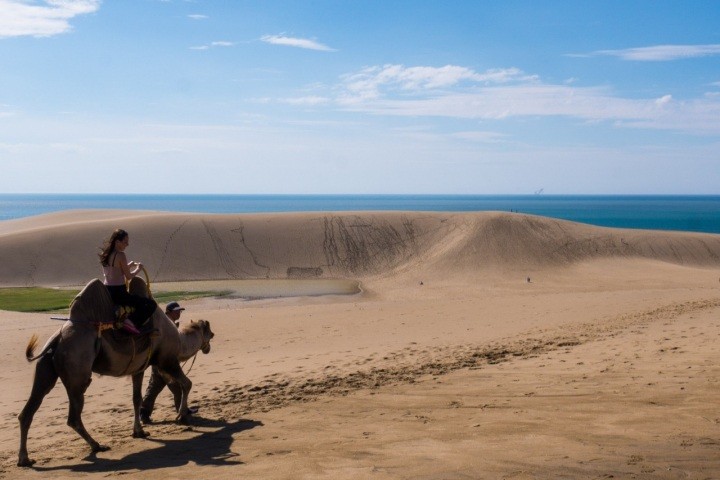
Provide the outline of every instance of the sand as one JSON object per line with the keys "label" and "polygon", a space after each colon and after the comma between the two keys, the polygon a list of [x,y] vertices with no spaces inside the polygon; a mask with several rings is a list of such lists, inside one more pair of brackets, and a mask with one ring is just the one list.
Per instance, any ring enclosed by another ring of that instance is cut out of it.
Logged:
{"label": "sand", "polygon": [[[133,439],[130,380],[95,376],[87,393],[83,420],[93,436],[112,449],[95,455],[66,423],[67,398],[60,382],[46,398],[33,422],[28,445],[34,468],[16,468],[19,431],[16,418],[29,394],[34,367],[24,360],[24,348],[32,332],[45,339],[60,326],[47,315],[0,312],[0,342],[4,365],[0,395],[0,476],[18,478],[122,477],[126,478],[441,479],[468,478],[720,478],[720,235],[609,229],[517,214],[364,213],[268,215],[206,215],[101,211],[77,211],[0,223],[0,285],[78,286],[98,274],[95,253],[103,238],[117,225],[131,231],[128,257],[146,263],[155,290],[184,285],[235,288],[243,281],[265,282],[301,296],[247,300],[240,298],[186,300],[183,320],[208,319],[216,335],[210,355],[199,355],[188,376],[194,381],[190,402],[201,407],[191,427],[175,424],[170,394],[161,393],[148,439]],[[336,279],[359,282],[361,293],[327,295],[287,286],[288,278],[298,282]]]}

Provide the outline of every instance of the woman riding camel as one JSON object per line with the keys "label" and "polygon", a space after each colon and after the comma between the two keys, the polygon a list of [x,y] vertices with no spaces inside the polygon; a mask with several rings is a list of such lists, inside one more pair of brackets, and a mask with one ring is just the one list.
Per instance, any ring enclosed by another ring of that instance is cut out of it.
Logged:
{"label": "woman riding camel", "polygon": [[116,305],[132,307],[133,310],[125,321],[124,328],[134,334],[140,334],[138,327],[142,327],[158,306],[154,300],[130,294],[127,289],[126,282],[139,273],[143,267],[140,262],[132,261],[128,262],[125,254],[125,250],[129,244],[129,235],[125,230],[116,229],[105,243],[99,255],[104,275],[104,283],[107,287],[113,301]]}

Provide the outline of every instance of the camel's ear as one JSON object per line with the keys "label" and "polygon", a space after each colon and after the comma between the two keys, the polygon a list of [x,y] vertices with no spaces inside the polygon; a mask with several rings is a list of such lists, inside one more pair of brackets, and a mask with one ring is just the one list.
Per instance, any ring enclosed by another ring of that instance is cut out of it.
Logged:
{"label": "camel's ear", "polygon": [[204,332],[209,334],[213,332],[211,331],[210,326],[210,322],[206,320],[199,320],[199,322],[201,325],[202,329]]}

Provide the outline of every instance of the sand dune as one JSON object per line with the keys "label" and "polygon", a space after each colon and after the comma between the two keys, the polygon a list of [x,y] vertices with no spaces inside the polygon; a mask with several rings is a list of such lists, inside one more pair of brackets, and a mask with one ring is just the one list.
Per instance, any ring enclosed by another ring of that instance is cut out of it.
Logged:
{"label": "sand dune", "polygon": [[713,267],[720,265],[720,238],[716,235],[603,228],[527,215],[491,212],[475,213],[330,213],[221,215],[106,211],[79,211],[52,214],[0,224],[0,256],[4,264],[0,274],[0,286],[79,285],[99,275],[96,252],[104,239],[114,228],[122,227],[131,233],[130,258],[144,262],[154,282],[197,280],[279,278],[359,278],[420,270],[447,275],[492,271],[519,271],[529,268],[563,266],[592,259],[611,258],[641,258],[683,265]]}
{"label": "sand dune", "polygon": [[47,315],[0,312],[0,352],[4,353],[0,395],[0,478],[78,477],[311,479],[588,478],[720,478],[720,421],[717,410],[720,321],[720,235],[609,229],[525,215],[504,213],[309,213],[285,215],[203,215],[151,212],[81,211],[0,223],[0,285],[78,285],[99,274],[95,252],[106,235],[118,225],[131,232],[130,257],[145,262],[153,281],[266,279],[343,278],[361,281],[362,294],[249,301],[231,298],[186,300],[184,319],[209,319],[216,334],[211,354],[199,357],[190,375],[193,381],[192,402],[202,407],[193,427],[175,425],[170,395],[160,395],[149,439],[132,439],[131,386],[128,380],[95,376],[88,390],[83,418],[92,435],[113,449],[93,457],[80,437],[66,425],[67,400],[60,382],[46,398],[30,431],[29,455],[38,461],[33,469],[17,469],[18,415],[28,397],[33,369],[24,359],[24,348],[32,332],[46,338],[60,326]]}

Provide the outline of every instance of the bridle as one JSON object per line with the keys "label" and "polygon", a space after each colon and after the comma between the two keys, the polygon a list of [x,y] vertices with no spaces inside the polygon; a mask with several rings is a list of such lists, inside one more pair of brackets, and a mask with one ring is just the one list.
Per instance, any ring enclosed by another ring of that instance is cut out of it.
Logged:
{"label": "bridle", "polygon": [[[202,341],[200,349],[197,351],[201,351],[204,353],[208,353],[210,349],[210,341],[214,335],[205,335],[204,330],[202,336]],[[185,375],[188,375],[192,369],[194,365],[198,352],[197,352],[192,356],[192,361],[190,367],[186,373],[185,371]],[[187,361],[183,365],[183,369],[187,362]]]}

